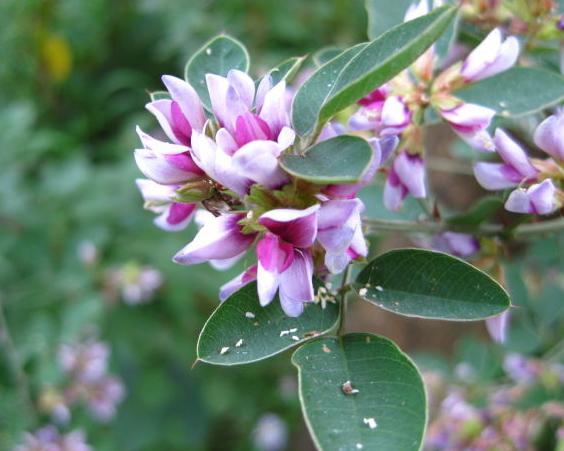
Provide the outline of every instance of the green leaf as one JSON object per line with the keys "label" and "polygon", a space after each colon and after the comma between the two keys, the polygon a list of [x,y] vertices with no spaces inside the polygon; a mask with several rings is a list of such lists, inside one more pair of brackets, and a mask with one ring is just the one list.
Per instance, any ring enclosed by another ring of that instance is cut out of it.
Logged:
{"label": "green leaf", "polygon": [[318,123],[323,123],[338,112],[355,102],[405,69],[421,55],[445,30],[456,14],[456,8],[442,7],[434,10],[429,14],[397,26],[368,44],[362,44],[346,51],[317,70],[314,74],[298,91],[293,101],[292,112],[293,125],[298,134],[305,135],[313,131]]}
{"label": "green leaf", "polygon": [[314,64],[319,67],[323,65],[336,57],[344,51],[341,48],[333,46],[329,46],[321,49],[314,53],[312,57]]}
{"label": "green leaf", "polygon": [[475,103],[496,110],[498,114],[508,117],[527,115],[564,102],[564,78],[558,74],[543,69],[516,67],[497,75],[472,84],[468,87],[455,92],[457,96],[468,102]]}
{"label": "green leaf", "polygon": [[280,82],[280,81],[285,80],[288,82],[292,81],[298,72],[306,58],[304,57],[292,57],[284,61],[274,68],[269,71],[272,81],[273,86]]}
{"label": "green leaf", "polygon": [[509,297],[505,290],[493,279],[483,272],[462,260],[443,253],[418,249],[399,249],[384,254],[371,261],[359,274],[354,285],[357,293],[366,300],[388,311],[407,316],[449,320],[479,320],[494,316],[506,310],[510,305]]}
{"label": "green leaf", "polygon": [[494,196],[487,196],[482,198],[467,211],[463,213],[456,214],[447,218],[446,222],[451,225],[472,226],[476,226],[480,224],[496,214],[503,205],[503,201],[501,198]]}
{"label": "green leaf", "polygon": [[[341,450],[367,450],[407,451],[420,449],[427,418],[426,394],[420,374],[411,360],[391,340],[371,334],[356,333],[334,338],[326,337],[303,345],[292,355],[292,362],[297,366],[299,374],[299,391],[303,414],[317,448],[324,451]],[[345,394],[347,380],[358,393]],[[372,418],[377,427],[371,428],[365,421],[370,422]]]}
{"label": "green leaf", "polygon": [[[262,360],[280,353],[296,345],[328,332],[339,320],[339,304],[328,302],[324,309],[318,304],[308,304],[300,317],[292,318],[284,315],[277,296],[267,307],[261,307],[258,300],[256,283],[253,282],[235,293],[217,307],[204,326],[200,334],[197,347],[198,359],[207,363],[227,366],[250,363]],[[229,348],[225,353],[221,354],[222,348]],[[239,340],[243,340],[240,346],[236,346]]]}
{"label": "green leaf", "polygon": [[208,73],[216,74],[222,76],[226,76],[230,70],[235,69],[247,72],[249,68],[249,56],[247,50],[240,42],[229,36],[225,35],[221,35],[214,38],[208,42],[190,58],[185,69],[185,79],[191,84],[198,94],[202,102],[207,109],[211,111],[211,106],[205,76]]}
{"label": "green leaf", "polygon": [[170,94],[167,92],[169,91],[154,91],[149,93],[152,102],[153,101],[164,99],[170,99]]}
{"label": "green leaf", "polygon": [[319,143],[309,148],[305,155],[284,155],[281,159],[280,163],[284,170],[296,177],[317,184],[343,184],[357,182],[370,165],[373,153],[371,148],[367,141],[359,137],[347,135],[342,135]]}

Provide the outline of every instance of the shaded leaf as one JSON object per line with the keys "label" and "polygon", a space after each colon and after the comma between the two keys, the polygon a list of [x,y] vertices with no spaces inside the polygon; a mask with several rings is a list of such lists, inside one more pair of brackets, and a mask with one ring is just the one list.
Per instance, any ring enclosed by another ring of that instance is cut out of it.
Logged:
{"label": "shaded leaf", "polygon": [[[374,450],[401,451],[418,450],[421,445],[427,417],[426,395],[421,377],[413,362],[390,340],[372,334],[356,333],[337,337],[326,337],[303,345],[293,355],[292,362],[298,367],[300,398],[303,413],[308,427],[315,443],[320,450]],[[351,388],[359,393],[350,393]],[[343,386],[348,380],[351,384]]]}
{"label": "shaded leaf", "polygon": [[343,51],[340,47],[330,46],[329,47],[325,47],[321,49],[314,53],[312,58],[316,66],[321,66],[326,63],[338,56]]}
{"label": "shaded leaf", "polygon": [[[324,310],[320,304],[308,304],[300,317],[290,319],[282,310],[277,296],[267,307],[261,307],[258,300],[256,283],[253,282],[235,293],[217,307],[204,326],[200,334],[197,347],[198,359],[208,363],[219,365],[234,365],[251,363],[268,358],[313,338],[318,334],[326,333],[337,323],[339,316],[339,304],[329,302]],[[221,354],[222,348],[229,348],[225,353]],[[239,348],[235,345],[242,340]],[[281,331],[289,331],[282,335]]]}
{"label": "shaded leaf", "polygon": [[384,254],[371,261],[358,275],[354,287],[362,298],[384,309],[401,315],[448,320],[480,320],[497,315],[507,309],[510,305],[509,297],[505,290],[491,277],[468,263],[443,253],[419,249],[399,249]]}
{"label": "shaded leaf", "polygon": [[495,76],[483,80],[455,92],[457,96],[468,102],[476,103],[480,105],[494,109],[501,115],[509,117],[530,114],[564,102],[564,78],[558,74],[543,69],[516,67]]}
{"label": "shaded leaf", "polygon": [[476,226],[487,220],[496,214],[503,205],[503,201],[501,198],[494,196],[486,196],[473,205],[468,211],[450,216],[446,220],[447,223],[453,225],[461,225]]}
{"label": "shaded leaf", "polygon": [[317,184],[340,184],[353,183],[359,180],[370,164],[373,152],[366,140],[355,136],[342,135],[319,143],[309,148],[305,155],[283,155],[280,163],[284,170],[296,177]]}

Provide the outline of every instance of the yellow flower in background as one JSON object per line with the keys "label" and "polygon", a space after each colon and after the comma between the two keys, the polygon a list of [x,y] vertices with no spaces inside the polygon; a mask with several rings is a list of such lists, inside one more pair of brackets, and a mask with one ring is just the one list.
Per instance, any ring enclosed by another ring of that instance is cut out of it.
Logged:
{"label": "yellow flower in background", "polygon": [[41,42],[41,56],[51,78],[56,82],[63,82],[68,76],[72,68],[72,52],[67,40],[59,36],[47,33]]}

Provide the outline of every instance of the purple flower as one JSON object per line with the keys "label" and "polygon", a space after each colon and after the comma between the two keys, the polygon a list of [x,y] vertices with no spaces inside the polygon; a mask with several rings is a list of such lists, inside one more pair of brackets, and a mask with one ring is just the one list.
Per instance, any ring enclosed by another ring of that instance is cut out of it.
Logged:
{"label": "purple flower", "polygon": [[193,130],[202,130],[206,119],[200,100],[196,92],[189,83],[176,77],[168,75],[163,75],[162,80],[171,95],[171,99],[162,99],[150,102],[145,106],[149,111],[154,114],[163,130],[172,142],[186,146],[190,146],[191,136]]}
{"label": "purple flower", "polygon": [[179,184],[202,177],[204,173],[194,162],[189,147],[182,145],[166,143],[153,138],[137,127],[137,132],[144,147],[143,149],[136,149],[134,154],[136,162],[141,172],[150,179],[160,184]]}
{"label": "purple flower", "polygon": [[137,179],[136,184],[142,195],[147,209],[160,214],[154,221],[157,226],[166,231],[176,231],[183,230],[190,222],[197,207],[196,203],[184,203],[176,202],[176,191],[181,185],[161,185],[151,180],[143,179]]}
{"label": "purple flower", "polygon": [[232,214],[224,214],[214,218],[206,223],[200,230],[189,244],[182,249],[174,256],[173,261],[180,264],[189,265],[196,264],[212,260],[223,260],[235,257],[246,251],[254,241],[256,234],[242,234],[241,227],[238,222],[245,217],[243,213],[234,213]]}
{"label": "purple flower", "polygon": [[95,381],[102,377],[107,371],[110,350],[106,344],[99,342],[88,342],[70,345],[64,343],[59,350],[59,363],[64,372],[82,382],[87,383]]}
{"label": "purple flower", "polygon": [[557,161],[564,161],[564,109],[560,109],[556,114],[550,116],[540,123],[534,134],[534,141],[537,146],[550,155]]}
{"label": "purple flower", "polygon": [[423,198],[426,196],[425,177],[425,170],[423,160],[420,155],[411,155],[407,150],[403,150],[395,159],[390,169],[384,189],[384,204],[387,209],[395,211],[400,208],[405,197],[409,194],[416,198]]}
{"label": "purple flower", "polygon": [[257,277],[257,285],[260,304],[264,306],[270,303],[278,290],[282,308],[288,316],[299,316],[303,310],[303,303],[312,301],[314,296],[312,281],[313,273],[313,261],[309,249],[316,240],[319,205],[315,205],[304,210],[284,209],[276,209],[263,214],[259,219],[259,223],[269,230],[257,245],[257,256],[258,260]]}
{"label": "purple flower", "polygon": [[496,28],[470,53],[462,65],[461,74],[467,82],[473,82],[495,75],[508,69],[514,65],[519,55],[519,43],[516,37],[509,37],[503,40],[501,29]]}
{"label": "purple flower", "polygon": [[456,256],[467,258],[479,251],[480,245],[477,239],[473,236],[468,234],[452,232],[444,232],[434,237],[432,244],[434,249],[446,252]]}
{"label": "purple flower", "polygon": [[[362,234],[361,213],[364,209],[363,203],[358,199],[347,199],[345,200],[330,200],[322,204],[318,214],[318,230],[317,239],[326,251],[325,258],[325,265],[331,273],[341,273],[352,259],[366,256],[368,250]],[[358,242],[358,235],[359,233],[362,243]]]}
{"label": "purple flower", "polygon": [[441,116],[447,121],[452,128],[463,140],[476,149],[489,151],[493,150],[493,145],[491,137],[487,131],[491,121],[495,114],[495,110],[477,105],[463,102],[452,108],[448,108],[440,109]]}
{"label": "purple flower", "polygon": [[220,288],[219,297],[222,302],[228,298],[229,296],[257,278],[257,265],[253,265],[240,274],[230,281],[225,284]]}
{"label": "purple flower", "polygon": [[509,326],[510,314],[508,310],[496,316],[486,320],[486,327],[490,336],[495,342],[500,343],[504,343],[506,339],[508,324]]}
{"label": "purple flower", "polygon": [[28,433],[25,434],[23,443],[15,447],[13,451],[91,451],[90,446],[86,443],[84,433],[79,430],[75,430],[63,435],[53,426],[49,425],[38,430],[34,434]]}
{"label": "purple flower", "polygon": [[533,361],[527,359],[523,356],[515,353],[510,353],[504,358],[503,367],[505,371],[514,381],[524,383],[530,383],[535,381],[540,374],[540,366]]}
{"label": "purple flower", "polygon": [[556,200],[556,188],[551,179],[545,179],[543,182],[531,185],[528,189],[518,188],[511,192],[505,204],[505,208],[509,211],[517,213],[544,215],[550,214],[558,209],[558,204]]}
{"label": "purple flower", "polygon": [[404,131],[411,122],[411,113],[408,107],[402,98],[398,96],[391,96],[383,98],[386,94],[384,88],[380,88],[359,102],[363,107],[350,118],[349,125],[353,130],[373,130],[382,137],[386,136],[397,135]]}
{"label": "purple flower", "polygon": [[536,179],[538,172],[531,164],[524,150],[501,129],[496,129],[494,140],[497,152],[505,163],[499,163],[479,162],[474,167],[474,173],[479,183],[485,188],[491,190],[498,190],[516,186],[525,181],[532,181]]}
{"label": "purple flower", "polygon": [[118,404],[122,401],[125,396],[125,388],[119,379],[109,376],[101,379],[94,384],[87,386],[86,402],[88,409],[94,418],[102,422],[108,422],[115,416]]}

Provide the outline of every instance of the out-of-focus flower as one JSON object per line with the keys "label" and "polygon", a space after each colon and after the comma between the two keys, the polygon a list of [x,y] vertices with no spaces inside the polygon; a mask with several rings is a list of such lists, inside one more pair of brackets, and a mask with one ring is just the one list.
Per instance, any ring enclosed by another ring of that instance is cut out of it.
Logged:
{"label": "out-of-focus flower", "polygon": [[560,109],[556,114],[550,116],[540,123],[536,129],[534,135],[534,141],[536,145],[551,156],[558,161],[564,161],[564,109]]}
{"label": "out-of-focus flower", "polygon": [[385,88],[379,88],[359,102],[362,107],[349,119],[349,126],[354,130],[373,130],[379,137],[392,136],[397,135],[404,131],[411,122],[411,112],[403,99],[399,96],[387,96],[384,101],[379,98],[385,94]]}
{"label": "out-of-focus flower", "polygon": [[26,433],[24,437],[23,442],[15,447],[13,451],[91,451],[90,446],[86,443],[84,433],[78,429],[65,434],[60,434],[58,430],[53,426],[46,426],[32,433]]}
{"label": "out-of-focus flower", "polygon": [[278,451],[285,449],[288,439],[288,433],[286,424],[279,416],[271,413],[266,413],[257,422],[254,432],[254,443],[256,448],[261,451]]}
{"label": "out-of-focus flower", "polygon": [[471,256],[480,250],[480,246],[479,241],[473,236],[468,234],[453,232],[444,232],[437,235],[432,239],[431,247],[437,250],[452,254],[453,255],[466,258]]}
{"label": "out-of-focus flower", "polygon": [[474,173],[479,183],[485,188],[491,190],[498,190],[516,186],[523,182],[535,180],[539,172],[531,163],[524,150],[508,134],[497,128],[494,139],[496,150],[505,163],[478,162],[474,167]]}
{"label": "out-of-focus flower", "polygon": [[408,151],[404,150],[397,155],[389,171],[384,190],[383,198],[385,207],[393,211],[398,210],[401,206],[403,201],[408,194],[416,198],[424,198],[426,195],[426,187],[424,162],[420,155],[411,155]]}
{"label": "out-of-focus flower", "polygon": [[108,422],[115,416],[118,404],[122,401],[125,396],[125,388],[119,379],[110,376],[106,376],[97,381],[93,384],[84,387],[84,398],[87,406],[93,417],[102,422]]}
{"label": "out-of-focus flower", "polygon": [[463,63],[461,70],[461,74],[466,82],[473,82],[495,75],[508,69],[514,65],[518,58],[520,49],[518,39],[512,36],[504,40],[500,29],[496,28],[470,53]]}
{"label": "out-of-focus flower", "polygon": [[87,343],[62,344],[59,350],[59,363],[63,371],[68,375],[82,382],[89,383],[97,380],[107,372],[109,353],[109,349],[107,345],[101,342],[85,342]]}
{"label": "out-of-focus flower", "polygon": [[496,111],[479,105],[462,102],[453,107],[440,109],[441,116],[445,119],[456,133],[471,146],[479,150],[491,151],[495,149],[492,139],[487,130],[493,117],[495,116]]}
{"label": "out-of-focus flower", "polygon": [[558,204],[556,197],[556,188],[551,179],[547,179],[540,183],[531,185],[528,189],[519,188],[513,191],[509,196],[505,204],[505,208],[509,211],[517,213],[544,215],[550,214],[557,210]]}
{"label": "out-of-focus flower", "polygon": [[532,383],[538,378],[541,372],[540,366],[535,362],[522,355],[514,353],[506,354],[503,364],[503,367],[506,373],[515,381],[521,383]]}
{"label": "out-of-focus flower", "polygon": [[510,318],[510,314],[508,310],[494,317],[490,318],[486,320],[486,327],[489,334],[495,342],[504,343],[506,339],[507,334],[507,330]]}
{"label": "out-of-focus flower", "polygon": [[79,259],[84,265],[89,266],[95,264],[98,258],[98,252],[97,248],[93,242],[89,241],[84,241],[79,244],[78,249],[78,255]]}
{"label": "out-of-focus flower", "polygon": [[108,271],[107,278],[107,289],[112,299],[121,297],[125,303],[132,305],[150,302],[156,291],[163,283],[163,279],[161,273],[157,270],[149,266],[141,266],[133,262],[117,268],[112,268]]}

